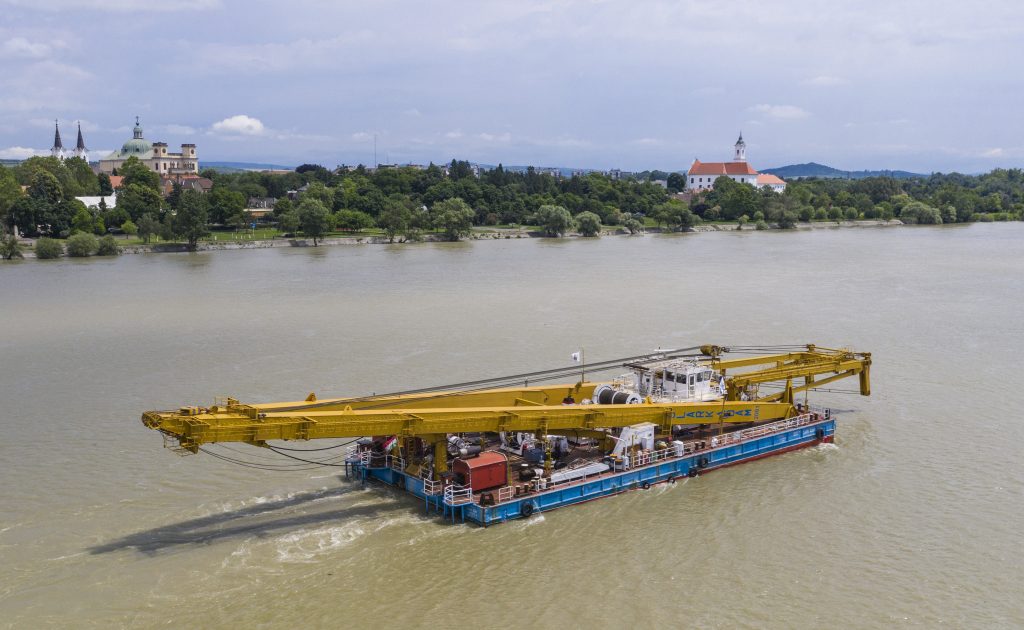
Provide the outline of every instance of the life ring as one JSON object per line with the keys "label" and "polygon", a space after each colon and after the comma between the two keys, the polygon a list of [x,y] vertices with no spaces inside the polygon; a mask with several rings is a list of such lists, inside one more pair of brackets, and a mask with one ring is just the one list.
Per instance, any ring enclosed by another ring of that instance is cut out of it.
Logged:
{"label": "life ring", "polygon": [[707,456],[704,456],[700,458],[699,463],[699,467],[704,468],[708,466],[709,460]]}
{"label": "life ring", "polygon": [[649,489],[651,484],[647,481],[646,480],[642,482],[641,487],[641,488],[645,490]]}
{"label": "life ring", "polygon": [[521,514],[525,519],[532,515],[534,511],[534,507],[532,503],[524,503],[521,508]]}
{"label": "life ring", "polygon": [[825,432],[824,428],[819,427],[816,431],[815,436],[816,434],[816,439],[820,441],[821,440],[825,437]]}

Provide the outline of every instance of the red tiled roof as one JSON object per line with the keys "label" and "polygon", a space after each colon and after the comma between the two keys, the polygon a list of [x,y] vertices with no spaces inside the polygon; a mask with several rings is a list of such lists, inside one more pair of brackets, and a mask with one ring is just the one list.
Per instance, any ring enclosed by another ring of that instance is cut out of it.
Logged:
{"label": "red tiled roof", "polygon": [[756,181],[758,185],[774,185],[785,184],[784,180],[772,174],[759,174]]}
{"label": "red tiled roof", "polygon": [[109,175],[111,186],[114,189],[121,187],[124,178],[125,177],[121,176]]}
{"label": "red tiled roof", "polygon": [[703,163],[696,159],[687,174],[690,175],[757,175],[758,173],[745,161],[723,162]]}

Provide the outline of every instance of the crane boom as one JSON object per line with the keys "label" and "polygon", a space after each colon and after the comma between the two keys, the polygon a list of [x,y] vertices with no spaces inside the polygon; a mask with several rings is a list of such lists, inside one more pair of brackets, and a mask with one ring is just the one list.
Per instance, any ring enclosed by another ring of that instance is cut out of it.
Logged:
{"label": "crane boom", "polygon": [[[869,395],[870,354],[808,346],[800,351],[731,359],[720,357],[728,348],[701,346],[702,364],[721,373],[723,395],[712,400],[657,400],[648,395],[638,404],[560,404],[565,398],[590,399],[601,384],[586,381],[563,385],[444,391],[321,400],[311,394],[305,401],[248,405],[229,398],[210,407],[185,407],[169,411],[146,411],[142,416],[143,425],[166,435],[187,451],[196,452],[201,445],[222,442],[239,442],[263,446],[270,440],[302,440],[386,435],[423,438],[436,444],[452,433],[521,431],[543,433],[571,430],[613,429],[649,421],[668,433],[674,425],[714,425],[759,423],[786,418],[795,414],[793,394],[843,378],[860,376],[860,394]],[[757,398],[757,385],[782,382],[784,391]],[[796,378],[804,379],[803,385],[792,385]]]}

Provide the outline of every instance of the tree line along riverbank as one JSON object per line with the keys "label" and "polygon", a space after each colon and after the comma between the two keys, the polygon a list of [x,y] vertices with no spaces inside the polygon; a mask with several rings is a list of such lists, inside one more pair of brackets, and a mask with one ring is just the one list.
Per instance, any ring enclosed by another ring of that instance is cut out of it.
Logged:
{"label": "tree line along riverbank", "polygon": [[[517,173],[500,167],[477,173],[468,162],[453,161],[447,166],[335,169],[306,164],[286,173],[202,171],[214,184],[208,194],[175,186],[164,196],[157,175],[132,158],[122,166],[116,206],[88,208],[74,197],[111,192],[110,179],[77,159],[31,158],[12,168],[0,167],[0,223],[8,233],[15,230],[46,252],[73,255],[109,254],[125,248],[156,250],[242,247],[283,237],[317,246],[324,238],[349,242],[451,240],[523,232],[546,236],[573,234],[588,237],[614,232],[637,233],[646,229],[685,231],[729,224],[736,229],[793,229],[799,225],[830,224],[845,221],[871,221],[928,224],[1021,220],[1024,210],[1024,175],[1020,169],[998,169],[983,175],[940,174],[907,180],[879,177],[856,180],[812,179],[790,182],[783,194],[720,178],[712,191],[696,195],[677,194],[683,183],[680,174],[653,173],[621,180],[597,173],[560,177],[530,169]],[[247,212],[248,199],[272,200],[273,211],[258,219]],[[6,236],[2,254],[16,257],[24,248]],[[666,175],[668,189],[651,180]]]}

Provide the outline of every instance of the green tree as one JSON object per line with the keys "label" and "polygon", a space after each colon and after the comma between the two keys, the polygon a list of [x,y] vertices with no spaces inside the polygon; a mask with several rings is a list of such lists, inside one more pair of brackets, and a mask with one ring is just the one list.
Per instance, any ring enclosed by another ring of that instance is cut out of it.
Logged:
{"label": "green tree", "polygon": [[5,229],[9,228],[11,224],[9,212],[16,201],[22,197],[21,187],[12,171],[0,165],[0,229]]}
{"label": "green tree", "polygon": [[318,246],[319,241],[331,228],[331,215],[324,204],[314,196],[302,198],[298,206],[297,211],[301,229],[305,236],[313,239],[314,246]]}
{"label": "green tree", "polygon": [[208,223],[208,204],[204,195],[194,190],[186,190],[182,194],[177,212],[174,215],[171,223],[174,237],[185,238],[188,251],[195,251],[199,239],[209,234]]}
{"label": "green tree", "polygon": [[276,200],[272,213],[275,218],[292,211],[294,208],[292,200],[285,196]]}
{"label": "green tree", "polygon": [[575,217],[577,228],[581,235],[587,237],[593,237],[599,235],[602,227],[600,218],[596,213],[585,211],[579,214]]}
{"label": "green tree", "polygon": [[6,235],[4,236],[0,236],[0,256],[4,260],[21,259],[24,257],[19,245],[18,240],[14,235]]}
{"label": "green tree", "polygon": [[939,210],[920,201],[911,201],[901,208],[899,218],[905,223],[930,224],[942,224],[942,218]]}
{"label": "green tree", "polygon": [[124,234],[128,237],[134,236],[139,233],[139,226],[133,222],[129,218],[121,224],[120,228]]}
{"label": "green tree", "polygon": [[470,234],[472,226],[472,221],[475,215],[473,209],[461,198],[455,197],[435,203],[431,208],[431,212],[435,226],[441,229],[446,240],[455,241]]}
{"label": "green tree", "polygon": [[334,207],[334,190],[328,187],[323,183],[319,181],[314,181],[308,184],[307,190],[301,193],[299,198],[300,206],[302,201],[309,199],[319,201],[325,209],[330,209]]}
{"label": "green tree", "polygon": [[563,235],[570,231],[575,226],[572,216],[567,209],[561,206],[547,204],[539,207],[535,213],[533,221],[541,228],[543,233],[547,236],[554,237],[558,237]]}
{"label": "green tree", "polygon": [[280,230],[284,233],[289,233],[293,234],[298,231],[301,223],[297,211],[293,210],[283,214],[278,217],[278,225]]}
{"label": "green tree", "polygon": [[112,183],[110,177],[107,173],[100,173],[97,178],[100,196],[110,196],[113,192]]}
{"label": "green tree", "polygon": [[622,226],[631,234],[636,234],[644,230],[643,224],[637,219],[631,215],[626,215],[627,217],[622,222]]}
{"label": "green tree", "polygon": [[[148,245],[153,235],[157,234],[160,229],[160,222],[150,213],[145,213],[139,218],[137,230],[139,237]],[[129,218],[126,223],[132,223]]]}
{"label": "green tree", "polygon": [[82,204],[76,211],[72,219],[72,232],[78,232],[90,233],[93,231],[94,223],[94,215]]}
{"label": "green tree", "polygon": [[210,222],[214,224],[229,225],[239,223],[238,217],[243,216],[246,205],[246,197],[241,193],[221,187],[215,187],[209,195],[210,215]]}
{"label": "green tree", "polygon": [[[653,211],[653,218],[661,224],[675,231],[686,231],[693,227],[697,222],[697,216],[683,203],[676,200],[672,200],[655,207]],[[710,212],[714,216],[713,208],[705,211],[705,217],[708,217]]]}
{"label": "green tree", "polygon": [[28,195],[33,198],[48,205],[54,206],[64,200],[64,196],[62,188],[57,178],[52,174],[47,171],[39,171],[34,176],[28,190]]}
{"label": "green tree", "polygon": [[684,175],[677,173],[672,173],[668,175],[667,181],[667,185],[669,192],[677,193],[683,191],[686,184]]}
{"label": "green tree", "polygon": [[54,259],[60,257],[63,253],[63,247],[59,241],[44,237],[37,240],[35,244],[35,254],[38,259]]}
{"label": "green tree", "polygon": [[39,236],[41,232],[40,225],[45,229],[49,227],[45,225],[46,217],[50,213],[50,208],[46,203],[27,195],[17,199],[9,210],[7,219],[8,225],[15,227],[22,236],[29,237]]}
{"label": "green tree", "polygon": [[776,217],[776,221],[780,229],[793,229],[796,227],[796,223],[798,216],[793,210],[781,210]]}
{"label": "green tree", "polygon": [[344,231],[355,232],[365,230],[371,228],[375,225],[374,219],[367,213],[356,210],[341,210],[335,214],[335,224],[336,228]]}
{"label": "green tree", "polygon": [[65,186],[65,192],[66,196],[89,196],[98,195],[100,191],[99,181],[97,176],[93,171],[86,160],[76,157],[65,159],[62,165],[67,171],[69,180],[73,182],[72,186]]}
{"label": "green tree", "polygon": [[69,257],[87,257],[93,255],[98,250],[99,244],[95,236],[90,233],[81,232],[73,235],[67,239],[67,253]]}
{"label": "green tree", "polygon": [[396,235],[405,233],[409,226],[412,218],[412,212],[406,204],[399,199],[389,198],[377,219],[377,224],[384,232],[390,242],[393,243]]}
{"label": "green tree", "polygon": [[156,193],[160,194],[160,178],[158,174],[146,166],[135,156],[131,156],[119,167],[118,171],[123,178],[122,183],[123,188],[133,185],[141,186],[150,189]]}
{"label": "green tree", "polygon": [[160,214],[161,206],[161,196],[151,188],[138,184],[133,183],[122,186],[117,199],[117,207],[127,212],[129,217],[134,221],[138,221],[143,214],[150,213],[156,216]]}
{"label": "green tree", "polygon": [[96,253],[100,256],[115,256],[119,255],[120,251],[116,241],[112,235],[106,235],[99,239],[98,248]]}
{"label": "green tree", "polygon": [[183,189],[179,181],[174,181],[172,184],[171,190],[166,199],[166,206],[172,210],[177,210]]}

